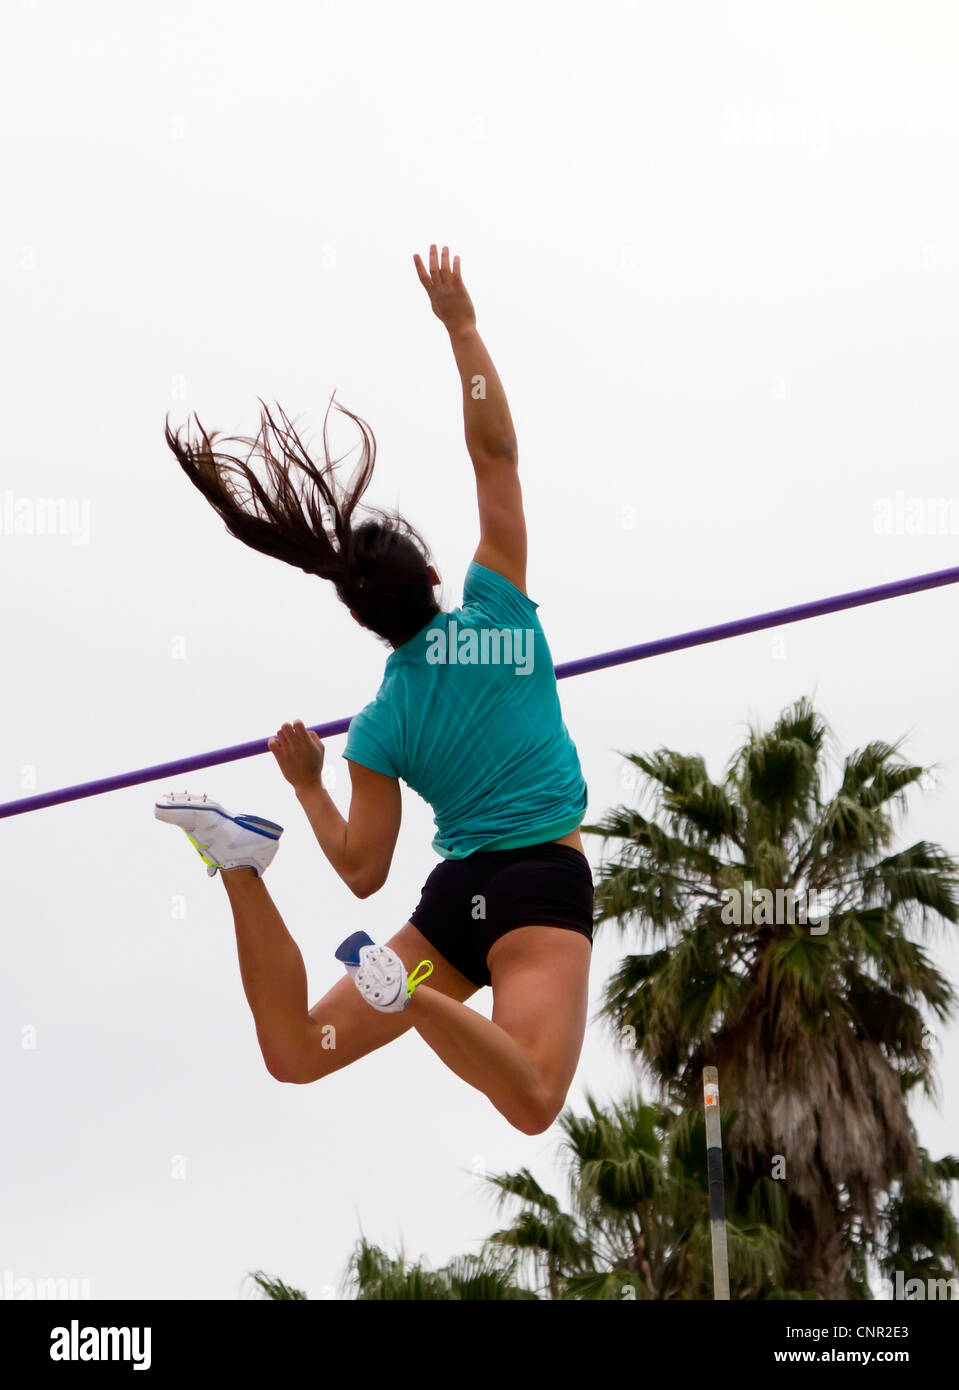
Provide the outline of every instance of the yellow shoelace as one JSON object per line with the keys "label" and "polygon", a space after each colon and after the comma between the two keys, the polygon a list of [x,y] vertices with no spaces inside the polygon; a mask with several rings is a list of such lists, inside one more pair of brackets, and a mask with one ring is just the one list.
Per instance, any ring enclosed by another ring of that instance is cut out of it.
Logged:
{"label": "yellow shoelace", "polygon": [[432,961],[426,960],[420,963],[408,978],[407,1001],[411,997],[414,990],[417,986],[425,981],[433,972],[434,967]]}

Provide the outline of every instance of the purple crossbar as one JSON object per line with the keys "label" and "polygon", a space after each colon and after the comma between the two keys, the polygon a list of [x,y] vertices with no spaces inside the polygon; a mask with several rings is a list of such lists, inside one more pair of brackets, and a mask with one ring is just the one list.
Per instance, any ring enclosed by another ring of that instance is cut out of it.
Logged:
{"label": "purple crossbar", "polygon": [[[558,680],[750,633],[959,582],[959,568],[952,568],[830,597],[564,663],[555,668]],[[268,739],[262,738],[249,742],[0,804],[0,819],[157,780],[174,779],[185,773],[262,754],[268,751]],[[312,727],[321,738],[346,732],[351,718],[343,718]]]}

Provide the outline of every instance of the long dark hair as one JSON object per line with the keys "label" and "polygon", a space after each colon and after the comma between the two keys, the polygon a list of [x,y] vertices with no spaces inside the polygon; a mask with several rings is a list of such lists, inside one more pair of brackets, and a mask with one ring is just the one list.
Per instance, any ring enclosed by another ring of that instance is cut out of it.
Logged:
{"label": "long dark hair", "polygon": [[[425,541],[400,515],[363,505],[364,520],[354,519],[372,477],[377,445],[370,425],[332,399],[323,420],[323,465],[315,464],[290,420],[278,405],[271,410],[261,401],[261,428],[252,438],[208,433],[194,414],[198,440],[165,426],[165,439],[189,479],[221,516],[231,534],[254,549],[332,582],[341,601],[354,611],[363,624],[395,648],[417,633],[439,611],[428,572],[431,556]],[[330,459],[326,424],[333,405],[356,424],[361,436],[361,457],[345,487],[335,475],[340,459]],[[245,447],[246,459],[222,448],[223,444]],[[266,483],[257,476],[251,463],[265,464]]]}

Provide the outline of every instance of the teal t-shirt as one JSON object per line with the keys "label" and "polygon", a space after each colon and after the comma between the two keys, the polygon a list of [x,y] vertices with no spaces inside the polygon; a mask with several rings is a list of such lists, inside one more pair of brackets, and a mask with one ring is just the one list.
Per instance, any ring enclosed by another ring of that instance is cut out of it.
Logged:
{"label": "teal t-shirt", "polygon": [[563,721],[552,658],[536,612],[539,606],[501,575],[473,561],[466,574],[462,607],[435,615],[423,629],[388,657],[379,693],[350,723],[344,757],[385,775],[403,780],[433,807],[437,831],[432,847],[444,858],[459,859],[477,851],[513,848],[560,838],[580,826],[587,805],[587,790],[576,749]]}

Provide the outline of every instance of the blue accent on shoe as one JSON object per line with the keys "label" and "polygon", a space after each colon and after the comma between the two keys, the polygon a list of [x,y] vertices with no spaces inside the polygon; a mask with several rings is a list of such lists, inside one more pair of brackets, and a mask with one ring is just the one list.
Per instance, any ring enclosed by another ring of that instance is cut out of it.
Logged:
{"label": "blue accent on shoe", "polygon": [[247,813],[241,813],[233,818],[237,824],[269,838],[278,840],[283,832],[283,827],[260,817]]}
{"label": "blue accent on shoe", "polygon": [[362,947],[374,944],[372,940],[366,932],[357,931],[342,942],[335,952],[335,958],[347,966],[360,967],[359,952]]}

